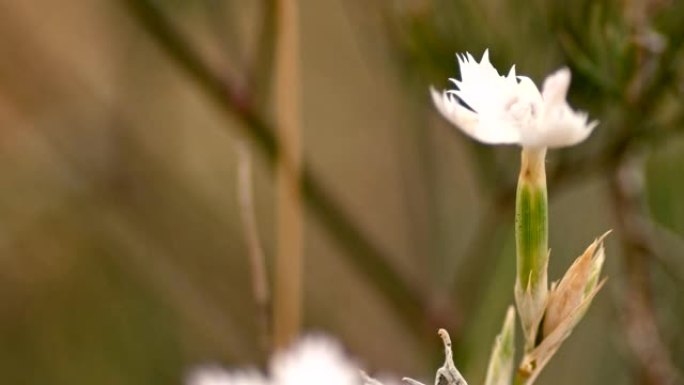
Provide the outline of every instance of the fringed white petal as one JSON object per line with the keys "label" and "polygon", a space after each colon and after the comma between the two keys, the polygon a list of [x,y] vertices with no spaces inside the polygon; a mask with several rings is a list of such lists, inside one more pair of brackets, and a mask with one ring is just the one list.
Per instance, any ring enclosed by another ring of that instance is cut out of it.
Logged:
{"label": "fringed white petal", "polygon": [[565,147],[575,145],[584,141],[598,124],[597,121],[588,122],[588,118],[586,113],[574,111],[566,104],[560,107],[555,111],[551,111],[544,121],[540,125],[540,138],[538,142],[545,147],[554,148]]}
{"label": "fringed white petal", "polygon": [[505,122],[489,115],[479,115],[461,105],[456,97],[445,92],[440,94],[436,89],[431,89],[431,93],[434,103],[442,115],[465,133],[474,139],[487,144],[514,144],[520,142],[519,131]]}
{"label": "fringed white petal", "polygon": [[552,105],[565,103],[566,98],[571,79],[571,75],[570,71],[566,66],[554,72],[545,79],[542,89],[542,96],[545,102]]}
{"label": "fringed white petal", "polygon": [[488,144],[518,144],[524,147],[561,147],[573,145],[581,142],[587,138],[598,123],[594,121],[589,122],[585,113],[574,111],[566,102],[571,76],[569,69],[563,68],[547,77],[541,93],[529,77],[516,75],[515,65],[506,76],[501,76],[489,61],[489,52],[485,51],[479,63],[469,53],[457,55],[462,79],[450,79],[457,89],[441,92],[432,89],[431,93],[434,103],[442,115],[468,135],[481,142]]}

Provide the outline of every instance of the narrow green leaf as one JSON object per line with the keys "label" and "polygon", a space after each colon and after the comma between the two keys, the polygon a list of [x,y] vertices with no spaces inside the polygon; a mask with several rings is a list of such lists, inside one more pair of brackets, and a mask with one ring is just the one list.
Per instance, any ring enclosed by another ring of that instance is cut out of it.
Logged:
{"label": "narrow green leaf", "polygon": [[485,385],[510,385],[512,376],[514,355],[515,355],[515,310],[513,306],[509,306],[501,332],[496,338],[489,361]]}

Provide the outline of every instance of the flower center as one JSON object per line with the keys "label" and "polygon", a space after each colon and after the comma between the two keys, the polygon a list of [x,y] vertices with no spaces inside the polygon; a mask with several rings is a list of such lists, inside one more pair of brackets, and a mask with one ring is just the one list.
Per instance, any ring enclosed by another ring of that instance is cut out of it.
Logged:
{"label": "flower center", "polygon": [[516,126],[520,127],[531,128],[534,122],[537,113],[535,104],[533,101],[526,99],[522,99],[517,95],[510,98],[505,104],[504,109]]}

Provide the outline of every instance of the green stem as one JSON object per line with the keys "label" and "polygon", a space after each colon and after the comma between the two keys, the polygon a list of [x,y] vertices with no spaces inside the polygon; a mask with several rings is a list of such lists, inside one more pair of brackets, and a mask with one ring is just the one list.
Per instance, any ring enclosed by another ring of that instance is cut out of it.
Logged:
{"label": "green stem", "polygon": [[545,157],[545,150],[534,150],[524,149],[522,153],[522,164],[518,184],[516,200],[516,237],[518,278],[523,288],[535,287],[541,284],[546,286],[546,267],[548,259],[548,204],[544,161]]}
{"label": "green stem", "polygon": [[546,149],[536,149],[522,148],[521,169],[518,182],[516,201],[516,223],[515,227],[517,259],[517,271],[515,289],[515,298],[525,338],[525,352],[529,352],[535,347],[538,328],[542,318],[548,293],[547,282],[548,250],[548,204],[544,161]]}

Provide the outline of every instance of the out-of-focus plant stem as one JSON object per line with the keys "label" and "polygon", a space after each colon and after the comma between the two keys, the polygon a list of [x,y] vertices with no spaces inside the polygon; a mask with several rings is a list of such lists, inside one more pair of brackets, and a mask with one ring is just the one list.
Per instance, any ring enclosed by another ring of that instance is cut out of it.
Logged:
{"label": "out-of-focus plant stem", "polygon": [[301,174],[301,129],[300,106],[299,42],[298,5],[297,0],[277,0],[278,29],[276,45],[275,88],[276,112],[278,127],[278,139],[281,149],[277,161],[277,188],[277,252],[275,264],[274,331],[274,345],[276,349],[285,348],[295,340],[299,332],[301,322],[302,294],[302,255],[303,231],[300,184]]}
{"label": "out-of-focus plant stem", "polygon": [[248,69],[250,72],[248,76],[248,87],[251,91],[252,100],[254,105],[258,105],[266,104],[271,88],[273,69],[273,63],[275,54],[276,34],[279,20],[276,16],[276,6],[277,0],[261,0],[261,10],[262,14],[256,51],[253,56],[251,64]]}
{"label": "out-of-focus plant stem", "polygon": [[238,161],[238,176],[237,180],[238,194],[242,223],[249,256],[250,268],[252,275],[253,292],[258,312],[258,321],[260,323],[262,348],[265,358],[270,354],[272,337],[271,328],[272,311],[271,304],[271,295],[269,289],[268,276],[265,264],[265,256],[259,235],[253,198],[252,164],[248,148],[241,142],[237,145]]}
{"label": "out-of-focus plant stem", "polygon": [[666,92],[668,82],[672,79],[676,66],[672,65],[676,57],[680,55],[681,39],[674,39],[662,47],[648,42],[647,36],[661,38],[650,25],[655,11],[660,5],[645,1],[631,1],[626,3],[625,18],[631,28],[636,50],[636,69],[625,93],[625,107],[630,110],[625,114],[636,118],[625,121],[624,130],[633,134],[616,156],[608,176],[612,204],[623,249],[623,260],[626,277],[626,293],[622,296],[623,306],[622,319],[627,340],[634,356],[640,383],[646,385],[684,383],[684,376],[673,362],[668,348],[661,337],[655,308],[650,274],[651,262],[658,259],[651,223],[647,218],[643,178],[645,173],[639,139],[656,141],[664,136],[652,126],[647,125],[657,103]]}
{"label": "out-of-focus plant stem", "polygon": [[[316,217],[340,246],[344,248],[351,263],[383,294],[399,317],[410,330],[422,333],[426,313],[423,299],[416,288],[412,287],[389,263],[390,258],[360,230],[336,199],[325,188],[304,161],[301,175],[302,193],[306,203]],[[281,149],[274,135],[275,131],[245,94],[235,92],[235,88],[205,63],[184,37],[178,31],[170,20],[149,0],[121,0],[134,18],[160,48],[183,70],[187,73],[217,106],[229,117],[235,119],[239,122],[240,133],[249,139],[255,148],[266,157],[268,166],[274,166]]]}
{"label": "out-of-focus plant stem", "polygon": [[669,356],[668,350],[660,335],[655,312],[650,277],[650,263],[655,257],[656,252],[649,221],[645,219],[642,182],[643,166],[638,158],[626,153],[609,176],[611,199],[616,217],[620,239],[623,245],[627,292],[623,296],[624,315],[623,319],[627,340],[635,356],[639,371],[640,383],[645,385],[668,384],[681,384],[684,380]]}

